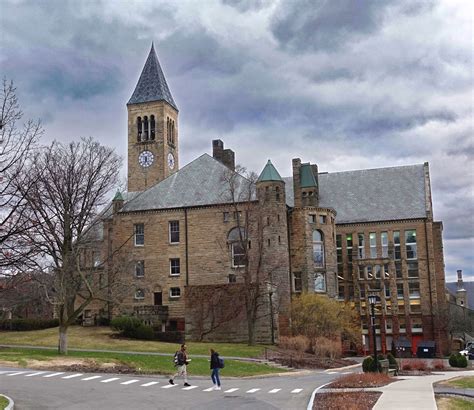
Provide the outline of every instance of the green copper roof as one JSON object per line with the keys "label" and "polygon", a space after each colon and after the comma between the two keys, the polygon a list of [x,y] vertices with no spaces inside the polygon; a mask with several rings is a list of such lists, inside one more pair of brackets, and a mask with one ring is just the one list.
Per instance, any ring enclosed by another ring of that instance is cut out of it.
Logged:
{"label": "green copper roof", "polygon": [[302,188],[314,187],[318,186],[310,164],[302,164],[300,170],[300,183]]}
{"label": "green copper roof", "polygon": [[120,191],[118,189],[113,199],[113,201],[122,201],[124,200],[122,195]]}
{"label": "green copper roof", "polygon": [[257,182],[270,181],[283,181],[280,175],[276,169],[273,165],[269,159],[266,165],[260,175],[257,181]]}

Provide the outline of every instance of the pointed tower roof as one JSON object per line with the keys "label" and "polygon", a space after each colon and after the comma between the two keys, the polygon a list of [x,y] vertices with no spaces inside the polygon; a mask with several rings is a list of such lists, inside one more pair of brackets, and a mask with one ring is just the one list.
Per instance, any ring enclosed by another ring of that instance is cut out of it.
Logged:
{"label": "pointed tower roof", "polygon": [[122,201],[124,200],[122,195],[120,191],[118,190],[117,190],[115,195],[113,199],[113,201]]}
{"label": "pointed tower roof", "polygon": [[269,159],[266,165],[262,171],[257,181],[257,182],[270,181],[283,181],[280,175],[276,169],[273,165]]}
{"label": "pointed tower roof", "polygon": [[135,89],[127,105],[155,101],[165,101],[177,110],[178,109],[169,89],[164,75],[155,52],[153,42],[151,48],[151,49]]}

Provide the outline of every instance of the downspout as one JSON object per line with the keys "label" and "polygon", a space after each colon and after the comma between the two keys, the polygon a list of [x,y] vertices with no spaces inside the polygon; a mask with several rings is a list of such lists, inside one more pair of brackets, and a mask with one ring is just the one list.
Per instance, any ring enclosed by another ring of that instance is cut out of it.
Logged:
{"label": "downspout", "polygon": [[185,220],[185,268],[186,286],[190,285],[189,284],[189,274],[188,253],[188,212],[187,208],[184,208]]}

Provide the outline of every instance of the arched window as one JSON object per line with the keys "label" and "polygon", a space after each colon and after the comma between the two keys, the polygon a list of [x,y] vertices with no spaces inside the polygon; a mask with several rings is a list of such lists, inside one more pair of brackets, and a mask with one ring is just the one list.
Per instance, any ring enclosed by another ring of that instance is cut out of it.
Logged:
{"label": "arched window", "polygon": [[139,142],[141,141],[142,133],[142,121],[141,117],[137,117],[137,141]]}
{"label": "arched window", "polygon": [[167,123],[166,127],[167,137],[167,141],[169,145],[170,143],[170,120],[168,116],[167,119]]}
{"label": "arched window", "polygon": [[230,246],[231,253],[232,267],[235,268],[245,267],[246,263],[246,252],[245,247],[247,242],[247,238],[246,234],[245,229],[236,227],[229,231],[228,238],[228,242]]}
{"label": "arched window", "polygon": [[155,119],[154,115],[151,115],[150,118],[150,139],[153,140],[155,139]]}
{"label": "arched window", "polygon": [[315,267],[322,268],[324,267],[324,238],[322,232],[318,230],[314,230],[316,231],[313,231],[313,259]]}
{"label": "arched window", "polygon": [[149,128],[148,117],[146,116],[144,116],[143,121],[144,124],[143,129],[143,138],[146,142],[149,138]]}
{"label": "arched window", "polygon": [[175,121],[171,120],[171,138],[170,136],[171,144],[174,145],[175,145],[175,127],[174,122]]}

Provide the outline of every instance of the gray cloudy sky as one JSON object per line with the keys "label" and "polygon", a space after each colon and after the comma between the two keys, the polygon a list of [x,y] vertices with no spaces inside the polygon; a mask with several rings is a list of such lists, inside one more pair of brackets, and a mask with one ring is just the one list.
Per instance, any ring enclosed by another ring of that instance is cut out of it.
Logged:
{"label": "gray cloudy sky", "polygon": [[237,162],[259,172],[270,157],[282,175],[290,175],[291,157],[318,163],[321,171],[336,171],[430,162],[435,218],[444,221],[444,240],[447,279],[454,280],[456,269],[464,269],[466,279],[474,280],[473,59],[472,2],[468,0],[286,0],[195,0],[189,1],[73,0],[0,0],[0,74],[16,82],[25,116],[42,118],[48,139],[69,140],[92,135],[126,155],[126,103],[133,91],[153,40],[173,96],[180,110],[180,163],[184,165],[202,153],[209,152],[211,139],[219,137],[236,152]]}

